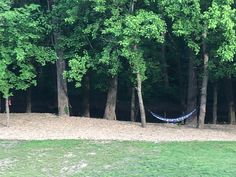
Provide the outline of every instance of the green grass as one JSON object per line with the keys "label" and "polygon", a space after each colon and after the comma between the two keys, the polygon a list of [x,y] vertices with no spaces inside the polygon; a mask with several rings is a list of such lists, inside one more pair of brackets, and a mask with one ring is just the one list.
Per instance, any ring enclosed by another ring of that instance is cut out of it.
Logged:
{"label": "green grass", "polygon": [[158,143],[136,142],[102,141],[68,140],[61,141],[0,141],[0,177],[31,177],[62,176],[60,177],[73,176],[110,177],[114,176],[129,177],[135,176],[152,177],[175,177],[208,176],[231,177],[236,176],[236,142],[196,142],[174,143]]}

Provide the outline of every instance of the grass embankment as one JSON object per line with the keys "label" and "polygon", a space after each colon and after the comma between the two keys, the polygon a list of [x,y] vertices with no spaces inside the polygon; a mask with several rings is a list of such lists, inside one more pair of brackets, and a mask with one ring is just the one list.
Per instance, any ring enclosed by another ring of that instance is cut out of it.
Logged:
{"label": "grass embankment", "polygon": [[130,177],[135,176],[152,177],[162,176],[166,177],[203,176],[208,176],[231,177],[236,175],[236,142],[197,142],[175,143],[159,143],[137,142],[100,141],[99,141],[69,140],[63,141],[0,141],[0,177],[27,177],[64,176],[62,177],[71,176],[111,177],[113,176]]}

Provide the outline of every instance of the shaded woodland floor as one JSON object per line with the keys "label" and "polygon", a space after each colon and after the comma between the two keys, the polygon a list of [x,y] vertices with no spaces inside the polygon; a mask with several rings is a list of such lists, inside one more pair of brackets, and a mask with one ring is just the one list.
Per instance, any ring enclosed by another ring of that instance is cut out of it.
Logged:
{"label": "shaded woodland floor", "polygon": [[122,121],[110,121],[102,119],[74,117],[66,118],[61,117],[51,114],[11,114],[10,123],[10,127],[4,127],[5,119],[6,114],[0,114],[0,139],[23,140],[35,140],[58,139],[83,139],[106,140],[136,140],[156,142],[165,141],[232,141],[236,141],[236,125],[206,125],[206,129],[200,129],[188,128],[188,127],[170,124],[148,124],[147,128],[142,128],[139,123],[126,122]]}

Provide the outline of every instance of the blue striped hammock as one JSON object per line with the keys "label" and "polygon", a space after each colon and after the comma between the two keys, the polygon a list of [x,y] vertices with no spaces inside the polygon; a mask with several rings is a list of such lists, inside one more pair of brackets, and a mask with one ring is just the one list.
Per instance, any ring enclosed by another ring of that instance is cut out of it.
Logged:
{"label": "blue striped hammock", "polygon": [[159,116],[156,114],[150,111],[150,112],[152,115],[153,116],[157,119],[164,121],[168,123],[175,123],[183,121],[189,118],[191,118],[191,116],[195,113],[197,109],[194,109],[193,111],[186,115],[176,118],[166,118]]}

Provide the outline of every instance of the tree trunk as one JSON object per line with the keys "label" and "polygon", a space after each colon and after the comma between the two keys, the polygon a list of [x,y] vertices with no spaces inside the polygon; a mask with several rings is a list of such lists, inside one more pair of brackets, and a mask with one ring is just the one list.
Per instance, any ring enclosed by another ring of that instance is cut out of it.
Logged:
{"label": "tree trunk", "polygon": [[213,86],[213,124],[217,124],[217,111],[218,97],[218,90],[216,82]]}
{"label": "tree trunk", "polygon": [[6,126],[9,127],[10,113],[9,102],[9,98],[7,97],[5,101],[6,112],[7,116],[6,122]]}
{"label": "tree trunk", "polygon": [[88,74],[86,74],[84,79],[83,90],[83,106],[84,110],[83,115],[85,117],[90,117],[90,79]]}
{"label": "tree trunk", "polygon": [[58,47],[59,46],[59,42],[58,40],[60,36],[60,33],[56,31],[55,30],[53,34],[54,40],[54,44],[56,51],[56,52],[58,59],[56,62],[57,78],[57,97],[58,111],[58,115],[61,116],[69,116],[69,103],[67,91],[67,83],[65,79],[63,77],[63,73],[65,70],[66,65],[64,59],[64,54],[63,50]]}
{"label": "tree trunk", "polygon": [[136,103],[135,105],[136,101],[135,92],[135,88],[132,88],[131,95],[131,121],[134,122],[136,121]]}
{"label": "tree trunk", "polygon": [[[189,50],[189,59],[188,76],[188,86],[187,103],[187,113],[191,112],[192,111],[196,108],[197,102],[197,82],[196,73],[194,67],[194,54],[192,50],[190,48]],[[192,118],[186,120],[186,124],[191,127],[197,127],[197,114],[194,114]]]}
{"label": "tree trunk", "polygon": [[31,113],[32,111],[32,104],[31,93],[31,89],[30,87],[27,91],[26,96],[26,113]]}
{"label": "tree trunk", "polygon": [[166,59],[166,45],[164,42],[161,47],[161,59],[162,69],[164,81],[165,88],[169,88],[169,80],[168,73],[168,69],[167,69],[168,67]]}
{"label": "tree trunk", "polygon": [[232,82],[231,78],[230,78],[226,80],[227,84],[226,82],[226,92],[228,103],[228,111],[229,123],[231,124],[235,124],[235,110],[234,97],[232,87]]}
{"label": "tree trunk", "polygon": [[111,77],[110,84],[108,92],[106,105],[105,112],[103,118],[105,119],[112,120],[116,120],[116,111],[117,94],[118,81],[118,77],[116,76],[112,78]]}
{"label": "tree trunk", "polygon": [[[142,82],[141,77],[139,72],[138,71],[136,78],[137,76],[136,80],[137,78],[137,91],[139,106],[140,113],[141,119],[141,123],[143,128],[147,127],[146,126],[146,118],[144,105],[143,101],[142,92]],[[131,13],[134,13],[134,8],[135,2],[138,2],[135,0],[133,0],[131,4]],[[137,45],[134,45],[134,50],[137,50]]]}
{"label": "tree trunk", "polygon": [[67,92],[67,83],[65,79],[63,77],[63,73],[65,70],[65,62],[62,57],[62,52],[60,51],[57,52],[59,58],[56,63],[57,69],[57,85],[58,103],[58,115],[61,116],[69,116],[69,104]]}
{"label": "tree trunk", "polygon": [[[67,91],[67,83],[65,79],[63,77],[63,73],[65,70],[66,65],[64,59],[64,54],[63,49],[59,47],[60,30],[56,29],[53,32],[52,38],[52,42],[56,51],[56,52],[58,59],[56,63],[57,73],[57,97],[58,111],[58,115],[61,116],[69,116],[69,103]],[[49,11],[52,10],[52,7],[54,3],[54,0],[47,0],[48,9]],[[53,23],[56,27],[57,25],[57,19],[55,18],[52,19],[52,25]]]}
{"label": "tree trunk", "polygon": [[229,123],[232,125],[236,124],[235,123],[235,108],[234,101],[231,101],[229,104]]}
{"label": "tree trunk", "polygon": [[0,93],[0,113],[3,111],[2,106],[2,98]]}
{"label": "tree trunk", "polygon": [[140,112],[142,127],[145,128],[146,126],[146,118],[144,105],[143,101],[142,92],[142,84],[141,77],[139,73],[137,73],[137,91],[139,104]]}
{"label": "tree trunk", "polygon": [[208,65],[209,57],[206,48],[206,41],[207,33],[204,33],[203,36],[203,53],[204,67],[202,83],[201,90],[200,106],[199,123],[199,128],[204,128],[205,119],[206,111],[207,95],[208,79]]}

